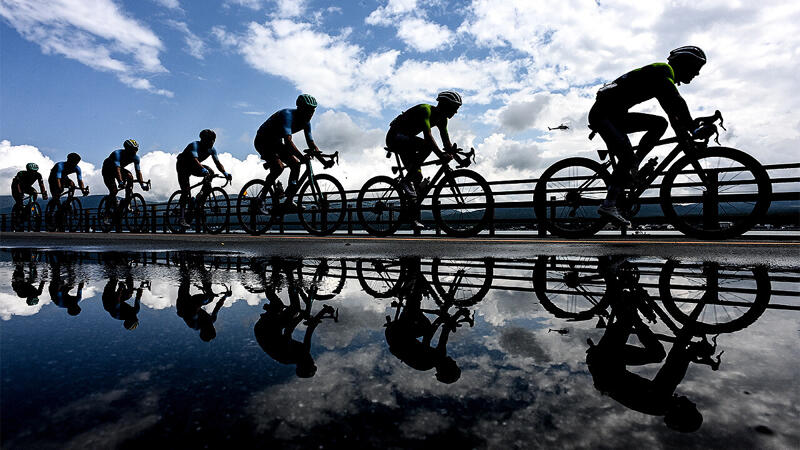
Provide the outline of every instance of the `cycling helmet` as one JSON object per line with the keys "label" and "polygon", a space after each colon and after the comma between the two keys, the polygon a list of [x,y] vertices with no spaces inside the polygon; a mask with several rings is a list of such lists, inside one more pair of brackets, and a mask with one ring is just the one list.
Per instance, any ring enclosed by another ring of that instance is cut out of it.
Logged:
{"label": "cycling helmet", "polygon": [[38,165],[35,163],[31,163],[33,162],[26,164],[26,170],[31,171],[38,171]]}
{"label": "cycling helmet", "polygon": [[129,139],[124,142],[123,146],[125,150],[131,150],[138,151],[139,146],[137,141],[133,139]]}
{"label": "cycling helmet", "polygon": [[444,91],[439,93],[436,99],[437,101],[449,104],[456,107],[460,107],[462,104],[462,99],[460,95],[456,92],[452,91]]}
{"label": "cycling helmet", "polygon": [[76,164],[81,161],[81,159],[80,155],[74,152],[67,154],[67,162],[71,164]]}
{"label": "cycling helmet", "polygon": [[302,94],[297,97],[296,102],[296,107],[306,107],[315,108],[317,107],[317,103],[316,99],[312,96],[308,94]]}
{"label": "cycling helmet", "polygon": [[682,46],[671,51],[667,59],[669,63],[676,61],[683,61],[689,63],[691,63],[697,67],[702,67],[707,61],[705,53],[699,47],[693,46]]}
{"label": "cycling helmet", "polygon": [[207,129],[205,129],[200,132],[199,136],[201,140],[212,140],[212,141],[216,139],[216,134],[213,130]]}

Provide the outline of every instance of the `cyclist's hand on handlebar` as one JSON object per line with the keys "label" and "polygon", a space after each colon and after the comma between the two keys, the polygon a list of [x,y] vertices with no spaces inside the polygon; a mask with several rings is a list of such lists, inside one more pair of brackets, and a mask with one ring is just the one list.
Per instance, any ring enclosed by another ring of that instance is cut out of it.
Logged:
{"label": "cyclist's hand on handlebar", "polygon": [[232,179],[232,175],[230,173],[226,172],[224,174],[225,178],[229,181]]}
{"label": "cyclist's hand on handlebar", "polygon": [[203,176],[208,176],[210,172],[209,171],[207,168],[203,167],[201,172]]}
{"label": "cyclist's hand on handlebar", "polygon": [[82,188],[82,192],[83,196],[88,196],[89,194],[89,190],[88,188],[84,188],[83,190]]}
{"label": "cyclist's hand on handlebar", "polygon": [[48,199],[48,195],[47,192],[42,192],[42,197],[45,201],[46,200]]}
{"label": "cyclist's hand on handlebar", "polygon": [[126,185],[125,181],[119,181],[118,184],[118,189],[124,189]]}

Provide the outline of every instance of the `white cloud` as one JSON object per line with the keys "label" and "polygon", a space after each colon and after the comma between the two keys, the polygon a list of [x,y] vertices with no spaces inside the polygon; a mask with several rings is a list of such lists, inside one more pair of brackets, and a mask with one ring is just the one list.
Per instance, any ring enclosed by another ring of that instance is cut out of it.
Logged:
{"label": "white cloud", "polygon": [[364,21],[369,25],[392,26],[397,27],[397,36],[408,46],[419,52],[426,52],[440,49],[453,42],[456,35],[449,28],[426,20],[424,10],[417,4],[416,0],[390,0],[386,5],[375,9]]}
{"label": "white cloud", "polygon": [[206,49],[204,41],[190,30],[185,22],[169,20],[166,22],[172,27],[184,34],[184,41],[187,47],[187,52],[192,56],[198,59],[204,59],[204,54]]}
{"label": "white cloud", "polygon": [[55,0],[48,2],[35,2],[20,0],[8,0],[0,3],[0,15],[26,39],[39,45],[45,54],[56,53],[75,60],[96,70],[114,73],[126,85],[161,95],[172,96],[171,92],[153,87],[149,81],[136,74],[141,72],[150,74],[166,72],[159,58],[159,54],[164,48],[159,38],[148,28],[126,14],[117,4],[110,0],[98,0],[91,2],[76,0]]}
{"label": "white cloud", "polygon": [[266,7],[267,4],[274,4],[275,8],[273,15],[277,18],[297,17],[301,15],[306,11],[307,5],[307,0],[227,0],[225,4],[226,6],[235,5],[252,9],[253,10],[260,10]]}
{"label": "white cloud", "polygon": [[153,0],[160,5],[169,9],[178,10],[182,10],[182,9],[180,5],[179,0]]}
{"label": "white cloud", "polygon": [[[19,170],[25,170],[25,166],[31,162],[35,163],[39,166],[39,170],[46,182],[50,168],[54,165],[54,161],[40,152],[38,148],[30,145],[12,145],[10,141],[3,139],[0,143],[0,179],[5,180],[0,185],[0,195],[11,195],[10,181],[16,174]],[[38,186],[34,187],[38,190]]]}

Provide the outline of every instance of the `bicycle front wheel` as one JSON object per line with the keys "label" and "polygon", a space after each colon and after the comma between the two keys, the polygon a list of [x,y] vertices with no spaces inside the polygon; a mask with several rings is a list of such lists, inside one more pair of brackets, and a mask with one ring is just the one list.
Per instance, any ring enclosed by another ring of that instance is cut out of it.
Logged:
{"label": "bicycle front wheel", "polygon": [[608,290],[608,284],[606,278],[601,272],[600,261],[596,257],[538,256],[533,275],[533,287],[540,304],[549,312],[558,318],[573,320],[587,320],[606,309],[609,303]]}
{"label": "bicycle front wheel", "polygon": [[479,233],[493,217],[493,196],[489,185],[484,178],[474,171],[462,169],[447,174],[435,188],[432,198],[434,219],[439,227],[449,235],[464,237],[473,236]]}
{"label": "bicycle front wheel", "polygon": [[200,220],[202,221],[205,231],[211,234],[217,234],[226,229],[229,222],[229,200],[226,192],[220,188],[216,187],[211,189],[206,196],[202,206]]}
{"label": "bicycle front wheel", "polygon": [[146,228],[147,222],[147,208],[146,203],[142,195],[134,192],[131,196],[127,204],[123,209],[124,218],[127,229],[131,232],[136,233],[142,232]]}
{"label": "bicycle front wheel", "polygon": [[364,229],[370,234],[376,236],[389,236],[399,229],[408,202],[405,195],[401,193],[400,187],[397,181],[387,176],[376,176],[366,182],[362,187],[357,198],[356,206],[359,221]]}
{"label": "bicycle front wheel", "polygon": [[243,230],[253,235],[258,235],[268,231],[274,220],[273,209],[278,204],[271,186],[267,187],[264,181],[256,179],[245,184],[239,194],[237,201],[237,215],[239,223]]}
{"label": "bicycle front wheel", "polygon": [[386,258],[373,258],[364,260],[358,259],[356,267],[357,278],[362,288],[366,293],[375,298],[386,298],[395,296],[405,275],[403,266],[398,260]]}
{"label": "bicycle front wheel", "polygon": [[768,173],[756,159],[742,151],[724,147],[713,147],[698,153],[684,156],[671,166],[663,178],[660,192],[662,209],[668,221],[680,231],[689,236],[702,239],[726,239],[738,236],[751,229],[766,213],[770,205],[772,189]]}
{"label": "bicycle front wheel", "polygon": [[316,235],[329,235],[338,229],[345,217],[347,209],[347,201],[343,187],[337,179],[330,175],[320,174],[310,178],[299,190],[297,203],[300,211],[298,215],[302,226],[310,233]]}
{"label": "bicycle front wheel", "polygon": [[347,264],[344,258],[337,259],[319,258],[302,259],[301,265],[297,269],[297,274],[300,285],[310,296],[311,300],[328,300],[333,298],[341,292],[345,284],[347,275]]}
{"label": "bicycle front wheel", "polygon": [[533,198],[535,215],[539,227],[545,226],[552,234],[566,238],[578,238],[592,236],[602,229],[608,222],[596,212],[606,195],[610,176],[603,166],[591,159],[578,157],[565,159],[557,162],[544,171],[536,184]]}
{"label": "bicycle front wheel", "polygon": [[[166,226],[172,233],[185,233],[185,228],[179,225],[180,213],[180,203],[181,191],[179,190],[171,194],[166,207],[164,218]],[[188,205],[187,207],[187,213],[188,211]]]}

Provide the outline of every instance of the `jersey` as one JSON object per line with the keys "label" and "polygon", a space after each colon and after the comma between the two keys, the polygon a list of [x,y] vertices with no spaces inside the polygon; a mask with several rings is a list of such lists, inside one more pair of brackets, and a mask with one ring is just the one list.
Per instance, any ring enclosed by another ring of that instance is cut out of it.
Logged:
{"label": "jersey", "polygon": [[178,160],[183,162],[190,161],[194,158],[196,158],[201,162],[211,156],[214,161],[218,163],[217,151],[214,147],[206,148],[200,145],[200,141],[195,141],[187,145],[187,146],[178,156]]}
{"label": "jersey", "polygon": [[68,175],[75,173],[77,177],[78,181],[82,181],[82,173],[80,167],[77,165],[71,166],[65,162],[58,162],[51,170],[50,174],[49,179],[62,179],[67,178]]}
{"label": "jersey", "polygon": [[442,115],[437,115],[438,117],[434,119],[432,110],[433,106],[428,104],[419,104],[405,111],[398,116],[390,123],[390,127],[399,132],[408,136],[415,136],[424,131],[430,131],[432,127],[437,127],[446,133],[447,118]]}
{"label": "jersey", "polygon": [[18,172],[15,176],[12,181],[17,183],[21,186],[27,188],[31,188],[36,181],[42,182],[42,178],[41,174],[37,171],[32,171],[24,170]]}
{"label": "jersey", "polygon": [[655,98],[668,115],[674,128],[686,131],[690,130],[691,124],[691,115],[685,102],[678,92],[673,68],[667,63],[654,63],[629,72],[602,87],[597,94],[597,102],[602,104],[611,111],[626,111],[635,105],[646,101]]}
{"label": "jersey", "polygon": [[258,130],[256,140],[262,139],[271,140],[281,139],[288,135],[291,135],[303,130],[307,144],[313,143],[310,121],[301,121],[297,109],[283,109],[275,113],[271,116],[262,124]]}
{"label": "jersey", "polygon": [[134,164],[136,171],[140,171],[140,159],[137,153],[127,152],[123,149],[119,149],[114,151],[104,160],[103,167],[108,168],[118,167],[123,168],[132,163]]}

